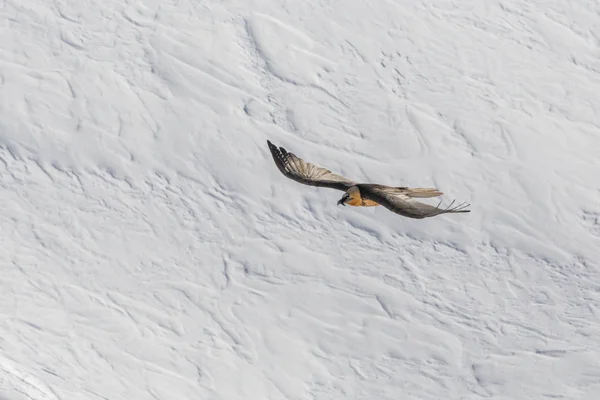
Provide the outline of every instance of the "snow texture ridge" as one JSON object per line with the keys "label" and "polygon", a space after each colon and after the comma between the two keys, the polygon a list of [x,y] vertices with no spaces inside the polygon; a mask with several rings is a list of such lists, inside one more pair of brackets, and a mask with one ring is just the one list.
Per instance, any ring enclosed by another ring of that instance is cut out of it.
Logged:
{"label": "snow texture ridge", "polygon": [[[600,16],[590,0],[392,1],[191,0],[87,1],[6,0],[0,3],[0,390],[0,400],[173,399],[596,399],[600,389],[600,117],[597,112],[600,87]],[[299,185],[280,175],[266,147],[267,138],[309,161],[354,180],[400,186],[437,187],[448,198],[472,203],[472,213],[417,220],[402,218],[380,207],[364,209],[335,207],[341,192]]]}

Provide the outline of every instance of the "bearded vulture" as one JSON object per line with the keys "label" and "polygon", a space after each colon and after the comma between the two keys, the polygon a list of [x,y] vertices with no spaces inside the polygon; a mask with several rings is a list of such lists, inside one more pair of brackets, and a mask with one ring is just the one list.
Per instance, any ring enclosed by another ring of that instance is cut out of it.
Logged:
{"label": "bearded vulture", "polygon": [[333,173],[329,170],[307,162],[282,147],[276,146],[267,140],[268,146],[276,165],[283,175],[300,183],[313,186],[336,189],[346,192],[336,204],[364,207],[381,205],[395,213],[410,218],[421,219],[447,213],[466,213],[471,211],[466,208],[470,205],[463,203],[456,205],[454,200],[449,206],[443,208],[438,207],[441,203],[435,206],[416,201],[415,198],[428,198],[440,196],[444,193],[432,188],[420,188],[394,187],[378,184],[358,183]]}

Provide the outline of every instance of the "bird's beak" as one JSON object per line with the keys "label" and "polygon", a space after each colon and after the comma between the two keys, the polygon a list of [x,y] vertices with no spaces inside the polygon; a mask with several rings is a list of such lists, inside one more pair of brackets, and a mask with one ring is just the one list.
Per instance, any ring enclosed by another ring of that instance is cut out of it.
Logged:
{"label": "bird's beak", "polygon": [[338,207],[340,205],[345,206],[345,202],[348,198],[348,196],[346,193],[337,203]]}
{"label": "bird's beak", "polygon": [[340,205],[344,206],[345,204],[344,205],[344,200],[343,198],[341,199],[337,202],[338,207]]}

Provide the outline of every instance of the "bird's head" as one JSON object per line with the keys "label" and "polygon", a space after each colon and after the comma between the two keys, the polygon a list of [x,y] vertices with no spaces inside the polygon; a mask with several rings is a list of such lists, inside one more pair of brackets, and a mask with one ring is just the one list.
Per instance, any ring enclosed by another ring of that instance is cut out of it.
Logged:
{"label": "bird's head", "polygon": [[345,192],[341,199],[337,202],[337,205],[345,205],[345,204],[350,198],[349,194]]}

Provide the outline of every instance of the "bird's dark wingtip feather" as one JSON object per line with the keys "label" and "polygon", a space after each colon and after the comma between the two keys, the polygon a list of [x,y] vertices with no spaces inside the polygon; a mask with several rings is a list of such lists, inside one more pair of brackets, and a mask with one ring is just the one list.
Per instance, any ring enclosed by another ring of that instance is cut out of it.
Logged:
{"label": "bird's dark wingtip feather", "polygon": [[279,157],[284,156],[288,153],[285,148],[281,147],[278,147],[268,140],[267,141],[270,151],[274,154],[272,155],[276,155]]}
{"label": "bird's dark wingtip feather", "polygon": [[[472,211],[466,209],[471,206],[469,205],[471,204],[464,202],[454,206],[456,200],[454,200],[444,209],[443,209],[442,213],[467,213]],[[438,203],[438,207],[439,209],[439,205]]]}
{"label": "bird's dark wingtip feather", "polygon": [[268,146],[270,151],[274,157],[280,157],[280,151],[273,143],[268,140],[267,139]]}
{"label": "bird's dark wingtip feather", "polygon": [[467,209],[471,205],[467,203],[463,203],[458,206],[454,208],[454,212],[461,213],[468,213],[472,211]]}
{"label": "bird's dark wingtip feather", "polygon": [[272,143],[268,139],[267,141],[268,145],[274,161],[276,165],[280,172],[287,176],[287,173],[285,165],[285,159],[286,151],[281,147],[279,148]]}

